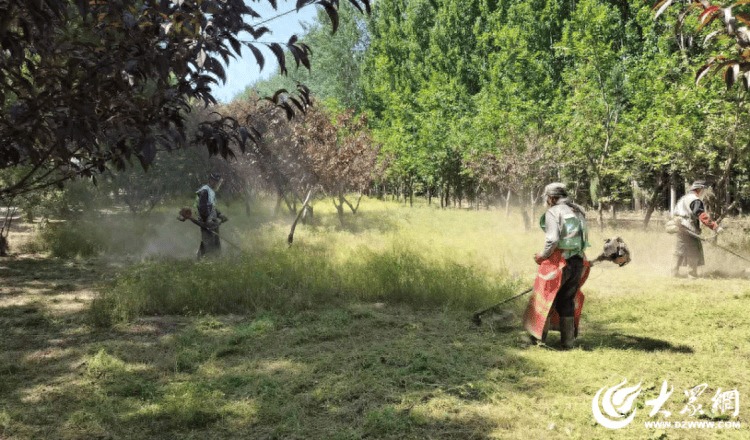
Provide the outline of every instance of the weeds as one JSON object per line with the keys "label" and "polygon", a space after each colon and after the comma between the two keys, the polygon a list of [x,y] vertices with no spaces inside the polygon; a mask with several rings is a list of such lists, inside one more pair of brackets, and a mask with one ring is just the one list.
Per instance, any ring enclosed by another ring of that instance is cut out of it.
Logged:
{"label": "weeds", "polygon": [[359,301],[409,304],[418,307],[445,307],[471,309],[511,295],[517,284],[505,279],[491,282],[486,274],[453,261],[431,262],[414,250],[398,247],[382,253],[359,247],[342,263],[331,262],[324,250],[311,246],[300,246],[292,249],[271,249],[221,260],[191,261],[169,260],[143,263],[127,268],[119,275],[111,289],[103,292],[92,307],[93,321],[100,324],[151,314],[251,313],[266,310],[288,312]]}
{"label": "weeds", "polygon": [[[142,315],[175,314],[195,315],[237,312],[253,313],[265,310],[290,312],[358,301],[408,304],[417,307],[454,307],[464,309],[477,308],[507,297],[517,289],[518,282],[507,274],[497,257],[473,256],[470,262],[455,257],[461,247],[452,241],[446,244],[436,243],[435,238],[447,234],[460,240],[458,230],[437,231],[427,225],[432,217],[446,215],[428,207],[419,212],[424,216],[415,216],[413,211],[392,211],[393,205],[371,201],[363,203],[360,213],[348,223],[353,230],[341,230],[333,212],[318,208],[318,220],[313,235],[299,234],[298,242],[290,249],[282,248],[272,237],[283,237],[282,225],[253,226],[237,221],[231,237],[241,239],[246,252],[227,252],[228,258],[196,262],[191,259],[162,258],[145,260],[122,271],[114,282],[107,285],[93,303],[90,312],[90,322],[97,327],[104,327]],[[149,248],[162,217],[168,214],[156,213],[151,222],[141,225],[141,235],[133,234],[129,244],[123,245],[120,237],[129,237],[133,224],[126,222],[100,244],[100,248],[115,249],[122,253],[137,247],[133,242],[144,241],[140,245]],[[77,227],[67,225],[59,228],[60,235],[48,236],[42,234],[44,243],[70,255],[87,255],[61,238],[76,235]],[[370,229],[373,221],[389,225],[383,229]],[[394,235],[405,224],[409,233]],[[488,227],[479,223],[471,228]],[[173,229],[183,224],[170,224]],[[442,223],[453,229],[450,222]]]}

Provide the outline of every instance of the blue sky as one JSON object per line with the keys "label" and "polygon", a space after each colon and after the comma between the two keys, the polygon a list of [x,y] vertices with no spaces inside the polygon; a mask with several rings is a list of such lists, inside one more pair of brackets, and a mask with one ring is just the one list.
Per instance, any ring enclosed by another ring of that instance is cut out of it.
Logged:
{"label": "blue sky", "polygon": [[[308,6],[301,9],[298,14],[295,10],[296,1],[284,0],[278,0],[276,11],[272,8],[267,0],[253,1],[246,0],[245,3],[263,17],[259,19],[248,20],[249,24],[254,26],[275,16],[291,11],[292,12],[262,24],[272,31],[261,37],[258,41],[263,42],[271,42],[286,43],[294,33],[301,37],[302,29],[300,22],[312,23],[317,14],[317,6]],[[278,67],[275,56],[263,45],[256,45],[263,53],[265,60],[265,65],[263,71],[259,72],[259,67],[249,48],[243,47],[242,58],[231,60],[227,72],[227,83],[213,87],[213,94],[216,99],[222,102],[229,102],[235,96],[244,91],[246,87],[252,84],[261,78],[267,78],[274,74]],[[240,34],[240,40],[252,41],[252,37],[248,34]]]}

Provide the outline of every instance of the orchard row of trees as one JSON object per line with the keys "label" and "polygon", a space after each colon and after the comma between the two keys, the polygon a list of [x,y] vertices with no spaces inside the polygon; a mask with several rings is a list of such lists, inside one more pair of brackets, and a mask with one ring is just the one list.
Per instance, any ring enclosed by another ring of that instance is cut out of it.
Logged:
{"label": "orchard row of trees", "polygon": [[[742,1],[732,9],[737,17],[731,30],[715,18],[724,16],[706,2],[693,4],[694,15],[664,12],[674,1],[660,2],[658,20],[651,0],[508,0],[381,0],[374,4],[372,15],[342,14],[337,35],[329,39],[326,15],[321,13],[302,40],[313,49],[312,72],[300,69],[253,86],[235,100],[245,100],[253,90],[263,93],[304,81],[329,108],[350,108],[369,115],[373,141],[381,146],[378,188],[407,195],[439,196],[442,204],[461,199],[489,203],[514,199],[527,206],[538,200],[542,187],[552,179],[570,183],[575,198],[602,212],[612,207],[639,207],[647,209],[646,222],[654,208],[669,207],[670,188],[679,195],[687,181],[700,178],[715,184],[715,216],[749,207],[750,199],[750,127],[746,89],[732,84],[747,77],[747,52],[737,58],[725,57],[741,39]],[[724,29],[724,39],[706,38],[695,30],[706,24],[705,32]],[[720,73],[712,80],[703,75]],[[696,72],[703,81],[696,86]]]}
{"label": "orchard row of trees", "polygon": [[[212,111],[207,117],[189,117],[200,106],[216,106],[211,88],[227,79],[223,68],[239,55],[251,55],[261,68],[269,56],[277,58],[283,70],[286,49],[295,64],[310,67],[310,48],[293,36],[287,41],[274,41],[264,23],[286,13],[265,19],[245,0],[0,0],[0,191],[0,204],[8,208],[0,233],[0,256],[7,250],[6,236],[15,207],[26,206],[30,212],[55,199],[67,196],[59,190],[72,180],[104,183],[113,190],[103,194],[122,198],[134,212],[151,207],[172,190],[165,186],[184,184],[186,179],[201,173],[202,161],[185,161],[185,155],[170,159],[166,153],[198,145],[198,156],[230,158],[260,144],[259,130],[245,122]],[[318,4],[324,10],[336,31],[338,19],[339,0],[296,0],[296,10]],[[347,0],[363,12],[370,13],[369,0]],[[276,106],[294,116],[289,103],[275,101]],[[133,165],[152,174],[138,175]],[[298,104],[301,112],[311,101],[305,95],[304,106]],[[267,0],[276,10],[277,0]]]}
{"label": "orchard row of trees", "polygon": [[[374,190],[407,198],[419,193],[442,203],[517,201],[533,207],[548,180],[568,181],[576,199],[603,212],[606,207],[644,205],[650,211],[663,204],[669,189],[698,177],[715,183],[718,215],[746,207],[749,183],[747,90],[733,83],[750,83],[750,33],[744,25],[746,1],[721,10],[703,0],[688,5],[698,14],[671,13],[672,0],[653,5],[642,0],[466,0],[348,0],[297,0],[296,8],[319,6],[319,16],[303,37],[275,43],[259,15],[242,0],[116,1],[0,0],[0,105],[0,197],[4,205],[40,206],[39,199],[60,197],[53,189],[74,178],[104,181],[109,191],[136,212],[152,208],[162,197],[199,184],[209,169],[223,168],[231,191],[242,196],[251,188],[267,188],[294,212],[302,212],[314,193],[329,195],[343,215],[344,206],[357,210],[345,194]],[[214,84],[224,81],[224,65],[237,55],[251,56],[261,67],[269,54],[279,60],[281,75],[250,88],[228,105],[218,105],[210,93]],[[718,71],[725,82],[706,80]],[[141,173],[131,163],[157,173]],[[188,148],[177,156],[163,153]],[[217,163],[213,156],[230,159]]]}

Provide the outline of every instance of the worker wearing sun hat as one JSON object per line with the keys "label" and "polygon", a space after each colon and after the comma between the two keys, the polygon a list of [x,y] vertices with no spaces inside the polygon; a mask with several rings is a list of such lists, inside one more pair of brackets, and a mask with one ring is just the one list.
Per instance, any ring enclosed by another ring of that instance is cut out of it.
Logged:
{"label": "worker wearing sun hat", "polygon": [[718,233],[724,230],[717,223],[711,220],[705,209],[704,200],[710,189],[705,181],[695,181],[688,189],[687,193],[679,199],[674,208],[672,215],[678,219],[680,227],[677,233],[677,239],[674,252],[674,263],[672,267],[672,276],[679,277],[679,267],[684,266],[689,266],[688,277],[698,277],[698,266],[703,266],[705,261],[702,243],[699,237],[701,233],[700,224],[701,223]]}
{"label": "worker wearing sun hat", "polygon": [[215,192],[219,189],[223,180],[220,174],[216,173],[212,173],[209,177],[208,184],[200,188],[196,193],[196,204],[199,220],[203,225],[201,229],[201,243],[198,252],[198,259],[206,255],[216,255],[220,254],[221,248],[221,244],[219,236],[219,225],[229,219],[220,213],[216,207],[216,196]]}
{"label": "worker wearing sun hat", "polygon": [[585,213],[582,207],[568,199],[567,189],[563,183],[556,182],[545,186],[544,195],[548,208],[540,220],[540,225],[545,232],[545,243],[543,251],[534,255],[534,260],[539,266],[534,288],[534,295],[530,301],[525,314],[524,323],[526,328],[535,338],[545,340],[553,318],[559,319],[559,326],[562,348],[567,349],[572,348],[577,332],[576,318],[580,316],[583,298],[579,288],[588,273],[588,264],[585,260],[584,250],[589,247]]}

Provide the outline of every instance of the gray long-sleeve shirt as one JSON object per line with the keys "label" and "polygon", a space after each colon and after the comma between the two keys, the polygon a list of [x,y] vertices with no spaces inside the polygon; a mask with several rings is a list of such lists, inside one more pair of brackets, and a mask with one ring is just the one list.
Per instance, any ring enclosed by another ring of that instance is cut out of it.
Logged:
{"label": "gray long-sleeve shirt", "polygon": [[[545,214],[545,243],[544,250],[539,254],[541,258],[545,259],[550,257],[557,248],[558,242],[560,241],[565,219],[573,216],[581,218],[585,221],[584,209],[566,198],[560,198],[556,204],[548,209]],[[573,209],[574,207],[578,212]]]}

